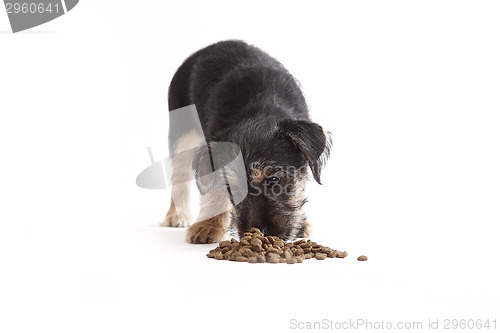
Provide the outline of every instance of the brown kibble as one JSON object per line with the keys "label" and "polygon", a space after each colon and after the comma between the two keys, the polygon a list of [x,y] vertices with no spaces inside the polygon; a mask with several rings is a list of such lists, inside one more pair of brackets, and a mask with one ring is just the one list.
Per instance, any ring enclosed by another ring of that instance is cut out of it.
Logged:
{"label": "brown kibble", "polygon": [[315,258],[318,260],[323,260],[327,258],[327,255],[328,254],[319,252],[315,254]]}
{"label": "brown kibble", "polygon": [[294,254],[297,256],[301,256],[304,255],[304,251],[303,249],[299,247],[300,248],[297,248]]}
{"label": "brown kibble", "polygon": [[304,259],[311,259],[313,256],[314,255],[310,252],[304,254]]}
{"label": "brown kibble", "polygon": [[259,262],[257,257],[255,256],[253,257],[251,257],[247,258],[247,262],[251,263],[255,263]]}
{"label": "brown kibble", "polygon": [[279,263],[280,261],[280,256],[278,254],[274,253],[269,253],[268,256],[268,262],[273,263]]}
{"label": "brown kibble", "polygon": [[339,251],[337,251],[336,257],[339,258],[344,258],[348,256],[348,253],[344,251],[345,252]]}
{"label": "brown kibble", "polygon": [[222,248],[226,247],[227,246],[231,245],[231,241],[226,241],[228,240],[224,241],[223,241],[219,243],[219,247]]}
{"label": "brown kibble", "polygon": [[265,255],[261,254],[257,254],[256,257],[257,261],[260,263],[265,263],[266,261]]}
{"label": "brown kibble", "polygon": [[[220,242],[218,247],[210,250],[206,255],[209,258],[213,258],[219,260],[224,260],[254,263],[262,263],[266,262],[273,263],[285,263],[290,264],[301,263],[306,259],[316,258],[318,260],[323,260],[327,258],[346,258],[347,252],[338,251],[311,241],[302,239],[295,242],[287,242],[276,236],[264,236],[260,230],[256,228],[251,228],[250,232],[245,232],[240,242],[233,238],[229,241],[227,240]],[[361,261],[367,260],[367,256],[361,256],[357,259]]]}
{"label": "brown kibble", "polygon": [[265,250],[269,253],[273,253],[278,254],[278,249],[274,247],[270,246],[272,247],[269,247]]}
{"label": "brown kibble", "polygon": [[336,257],[338,252],[337,250],[334,250],[328,253],[328,258],[334,258]]}
{"label": "brown kibble", "polygon": [[356,259],[359,261],[367,261],[368,259],[368,257],[363,255],[361,256],[360,256]]}
{"label": "brown kibble", "polygon": [[276,242],[275,236],[266,236],[266,237],[272,245],[273,243],[274,245],[275,240]]}
{"label": "brown kibble", "polygon": [[223,258],[226,260],[230,260],[229,259],[231,256],[233,252],[233,250],[231,250],[223,254]]}
{"label": "brown kibble", "polygon": [[321,252],[322,247],[320,246],[313,246],[311,249],[311,250],[313,253],[317,253]]}
{"label": "brown kibble", "polygon": [[263,236],[263,234],[258,228],[252,227],[250,230],[250,232],[254,234],[256,236]]}
{"label": "brown kibble", "polygon": [[334,250],[330,249],[332,248],[326,247],[322,247],[320,251],[320,252],[328,254],[329,253]]}
{"label": "brown kibble", "polygon": [[307,242],[303,239],[300,240],[296,241],[292,244],[295,245],[299,245]]}
{"label": "brown kibble", "polygon": [[245,245],[250,245],[250,240],[253,239],[249,236],[245,236],[241,238],[240,244]]}
{"label": "brown kibble", "polygon": [[285,246],[285,242],[279,239],[277,241],[276,239],[274,243],[273,244],[273,245],[278,247],[281,248]]}
{"label": "brown kibble", "polygon": [[281,255],[284,252],[282,247],[280,247],[273,245],[273,249],[274,247],[277,251],[277,253]]}
{"label": "brown kibble", "polygon": [[253,250],[251,251],[257,252],[257,253],[262,251],[263,250],[261,246],[259,245],[253,245],[251,249]]}
{"label": "brown kibble", "polygon": [[249,248],[245,248],[241,250],[240,251],[241,255],[245,257],[254,257],[255,255],[255,253]]}
{"label": "brown kibble", "polygon": [[235,261],[238,257],[242,256],[239,250],[235,251],[234,251],[230,257],[230,261],[231,260]]}
{"label": "brown kibble", "polygon": [[251,245],[257,245],[262,246],[262,241],[258,238],[252,238],[250,242]]}

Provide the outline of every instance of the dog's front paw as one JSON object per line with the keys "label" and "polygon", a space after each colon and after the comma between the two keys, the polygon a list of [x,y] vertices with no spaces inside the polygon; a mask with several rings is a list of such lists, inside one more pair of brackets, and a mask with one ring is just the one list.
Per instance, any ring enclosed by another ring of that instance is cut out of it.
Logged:
{"label": "dog's front paw", "polygon": [[161,223],[160,225],[164,227],[185,227],[190,225],[190,217],[184,214],[179,214],[174,210],[174,212],[170,211],[166,214],[165,218]]}
{"label": "dog's front paw", "polygon": [[189,227],[187,231],[186,238],[188,242],[196,244],[200,244],[217,243],[223,240],[226,232],[224,225],[219,221],[220,217],[215,217],[210,219],[198,222]]}

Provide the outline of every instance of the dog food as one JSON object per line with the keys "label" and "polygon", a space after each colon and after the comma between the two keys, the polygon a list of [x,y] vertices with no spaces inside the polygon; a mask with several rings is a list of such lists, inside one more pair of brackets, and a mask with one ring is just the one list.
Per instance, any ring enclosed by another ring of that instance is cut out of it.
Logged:
{"label": "dog food", "polygon": [[368,259],[368,257],[363,255],[361,256],[360,256],[356,259],[359,261],[367,261]]}
{"label": "dog food", "polygon": [[209,251],[207,257],[219,260],[225,260],[254,263],[262,263],[266,262],[273,263],[285,263],[289,264],[302,263],[304,259],[310,259],[314,257],[318,260],[323,260],[327,258],[343,258],[347,257],[348,253],[322,246],[310,240],[306,240],[302,239],[298,241],[288,243],[276,236],[264,236],[262,232],[256,228],[251,228],[250,232],[246,232],[239,242],[233,238],[229,241],[224,241],[220,242],[218,247]]}

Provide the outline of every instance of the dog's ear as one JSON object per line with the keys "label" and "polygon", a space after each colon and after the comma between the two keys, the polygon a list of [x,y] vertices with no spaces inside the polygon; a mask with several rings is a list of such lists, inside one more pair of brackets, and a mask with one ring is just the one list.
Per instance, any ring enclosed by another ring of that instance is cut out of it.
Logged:
{"label": "dog's ear", "polygon": [[330,135],[323,130],[321,126],[310,121],[296,120],[287,120],[279,123],[279,127],[282,135],[301,151],[308,163],[312,171],[312,175],[317,182],[321,184],[320,178],[321,170],[329,155],[330,147],[331,146]]}

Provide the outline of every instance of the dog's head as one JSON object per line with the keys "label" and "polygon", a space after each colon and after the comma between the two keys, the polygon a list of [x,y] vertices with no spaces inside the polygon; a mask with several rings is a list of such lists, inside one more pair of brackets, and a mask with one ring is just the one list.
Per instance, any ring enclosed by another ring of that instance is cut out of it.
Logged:
{"label": "dog's head", "polygon": [[[328,156],[330,145],[329,135],[317,124],[304,120],[286,120],[278,122],[260,122],[240,124],[232,131],[231,140],[240,147],[246,170],[243,177],[234,174],[234,170],[226,169],[226,181],[229,185],[232,192],[238,192],[241,187],[242,180],[246,182],[248,192],[245,198],[232,208],[232,222],[241,236],[252,227],[257,227],[266,235],[275,235],[285,239],[290,239],[303,236],[305,231],[305,215],[302,208],[306,201],[304,192],[309,170],[316,181],[320,183],[321,170]],[[198,164],[198,169],[210,169],[210,163],[214,163],[205,154],[196,160]],[[207,193],[208,185],[198,181],[198,186],[202,192]]]}

